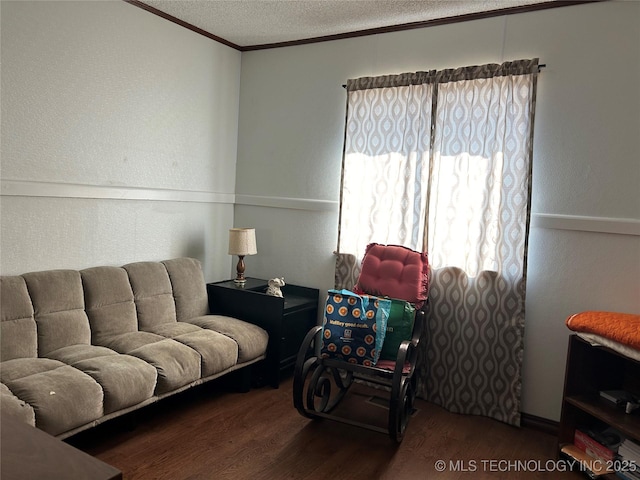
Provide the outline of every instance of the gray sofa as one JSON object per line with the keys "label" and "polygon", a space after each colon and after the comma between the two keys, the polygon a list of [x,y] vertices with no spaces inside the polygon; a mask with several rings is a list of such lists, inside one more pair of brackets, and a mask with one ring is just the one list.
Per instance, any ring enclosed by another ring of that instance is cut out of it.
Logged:
{"label": "gray sofa", "polygon": [[0,277],[0,407],[3,411],[60,438],[64,438],[173,394],[248,366],[265,358],[268,340],[267,332],[252,324],[230,317],[210,315],[206,287],[200,263],[196,259],[181,258],[160,262],[137,262],[120,267],[104,266],[80,270],[55,270]]}

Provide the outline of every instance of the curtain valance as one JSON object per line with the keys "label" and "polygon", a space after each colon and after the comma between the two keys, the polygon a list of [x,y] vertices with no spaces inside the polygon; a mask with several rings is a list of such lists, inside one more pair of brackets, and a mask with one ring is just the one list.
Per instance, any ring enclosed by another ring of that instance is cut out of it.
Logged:
{"label": "curtain valance", "polygon": [[362,77],[348,80],[346,86],[347,91],[352,91],[379,88],[388,88],[433,83],[444,83],[512,75],[522,75],[538,73],[539,69],[539,58],[504,62],[500,64],[489,64],[441,70],[435,70],[370,77]]}

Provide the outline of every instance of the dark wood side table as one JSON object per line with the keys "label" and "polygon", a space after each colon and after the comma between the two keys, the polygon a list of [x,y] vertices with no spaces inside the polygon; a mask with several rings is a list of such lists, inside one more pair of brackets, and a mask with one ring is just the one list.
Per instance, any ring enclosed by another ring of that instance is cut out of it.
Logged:
{"label": "dark wood side table", "polygon": [[29,480],[33,479],[52,480],[56,479],[93,480],[122,480],[122,473],[113,467],[34,427],[20,421],[6,414],[2,414],[0,420],[0,479],[5,480]]}
{"label": "dark wood side table", "polygon": [[282,289],[283,298],[266,295],[267,281],[248,277],[243,287],[238,286],[231,280],[207,284],[210,313],[231,316],[257,325],[269,332],[269,341],[266,358],[262,371],[258,370],[255,381],[257,386],[267,383],[277,389],[281,376],[293,370],[298,350],[306,334],[318,321],[318,305],[319,289],[286,284]]}

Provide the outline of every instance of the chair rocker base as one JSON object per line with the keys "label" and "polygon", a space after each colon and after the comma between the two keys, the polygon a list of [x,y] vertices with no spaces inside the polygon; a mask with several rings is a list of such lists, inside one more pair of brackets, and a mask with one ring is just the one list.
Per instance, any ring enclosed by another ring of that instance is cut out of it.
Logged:
{"label": "chair rocker base", "polygon": [[[322,327],[318,326],[311,329],[306,336],[300,348],[295,367],[293,382],[293,395],[294,405],[301,415],[311,419],[328,419],[371,430],[380,433],[388,434],[394,442],[401,442],[414,409],[416,386],[415,368],[406,369],[405,364],[409,351],[415,354],[415,345],[411,342],[403,342],[400,347],[394,371],[348,363],[342,360],[329,358],[321,358],[319,354],[322,343]],[[347,409],[343,408],[349,399],[359,394],[352,392],[354,386],[363,383],[380,387],[376,392],[385,394],[388,411],[385,427],[357,419],[352,409],[347,411],[348,416],[341,416]]]}

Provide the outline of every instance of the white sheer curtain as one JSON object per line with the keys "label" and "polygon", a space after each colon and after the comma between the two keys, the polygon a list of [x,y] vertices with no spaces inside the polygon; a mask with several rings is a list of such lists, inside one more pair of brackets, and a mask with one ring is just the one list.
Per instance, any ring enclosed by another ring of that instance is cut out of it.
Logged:
{"label": "white sheer curtain", "polygon": [[[398,86],[353,90],[349,92],[347,128],[343,167],[339,252],[357,255],[363,253],[367,244],[373,241],[384,244],[398,244],[417,250],[422,250],[426,212],[433,84],[421,83]],[[411,77],[407,76],[406,82],[411,82]]]}
{"label": "white sheer curtain", "polygon": [[[460,268],[473,278],[483,271],[495,271],[512,278],[521,276],[527,223],[531,115],[532,75],[509,75],[450,82],[439,84],[431,174],[431,192],[429,204],[428,241],[431,265],[434,269],[453,265]],[[445,80],[448,76],[443,74],[440,79]]]}
{"label": "white sheer curtain", "polygon": [[393,243],[428,252],[432,271],[428,319],[428,337],[421,355],[418,394],[455,412],[487,415],[517,426],[520,421],[520,397],[527,240],[529,221],[533,123],[538,62],[534,59],[450,70],[351,80],[347,83],[348,97],[336,281],[337,286],[350,288],[358,274],[359,258],[369,242]]}

